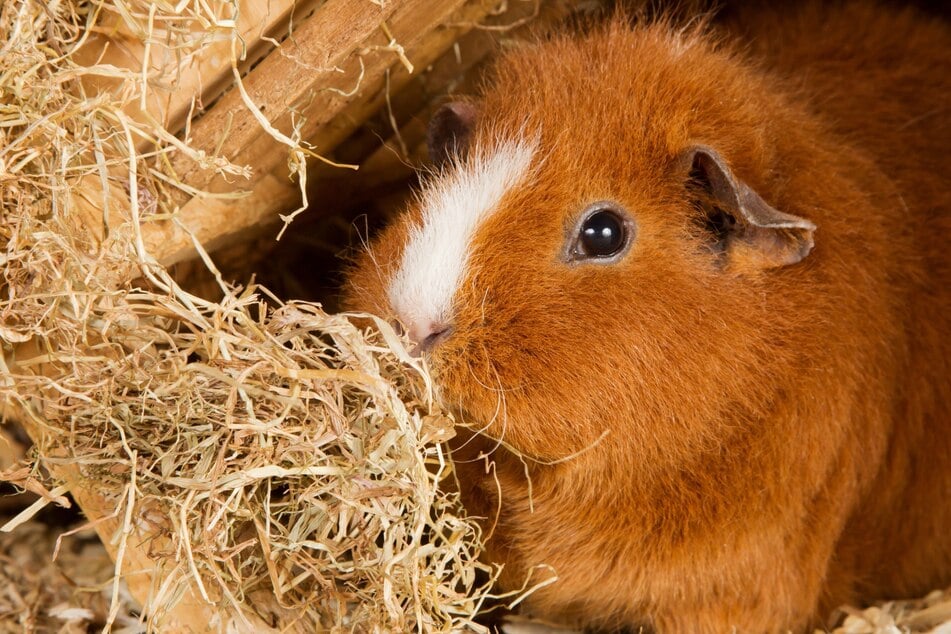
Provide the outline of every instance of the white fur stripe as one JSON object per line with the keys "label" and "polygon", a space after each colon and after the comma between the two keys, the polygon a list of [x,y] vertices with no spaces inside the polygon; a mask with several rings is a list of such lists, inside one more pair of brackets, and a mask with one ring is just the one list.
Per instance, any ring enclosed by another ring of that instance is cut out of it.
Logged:
{"label": "white fur stripe", "polygon": [[518,184],[528,171],[538,143],[520,140],[501,143],[491,151],[476,147],[468,160],[434,181],[421,194],[422,211],[421,226],[412,226],[400,266],[389,286],[389,301],[403,324],[419,333],[436,324],[448,324],[451,319],[451,306],[454,295],[465,274],[471,241],[478,227],[494,212],[505,193]]}

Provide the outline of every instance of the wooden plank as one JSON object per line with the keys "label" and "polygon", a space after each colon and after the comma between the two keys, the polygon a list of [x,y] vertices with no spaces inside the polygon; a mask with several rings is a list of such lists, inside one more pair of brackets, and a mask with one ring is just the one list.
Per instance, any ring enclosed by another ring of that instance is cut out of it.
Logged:
{"label": "wooden plank", "polygon": [[[73,57],[78,64],[88,66],[95,64],[110,66],[141,74],[146,54],[150,90],[146,97],[144,112],[139,101],[128,104],[126,111],[134,120],[147,121],[146,116],[164,125],[169,132],[176,133],[184,127],[189,113],[193,108],[212,103],[234,81],[231,67],[232,45],[229,38],[214,39],[216,29],[224,34],[231,28],[227,21],[235,18],[234,6],[227,2],[211,2],[204,5],[219,11],[219,27],[194,21],[185,23],[197,38],[205,34],[213,39],[197,56],[182,60],[178,51],[171,47],[164,25],[158,24],[151,38],[145,32],[135,32],[122,15],[105,15]],[[239,40],[246,48],[243,59],[239,60],[239,69],[246,69],[261,59],[272,45],[263,38],[281,38],[286,31],[292,15],[307,16],[323,0],[240,0],[234,25]],[[85,89],[92,94],[121,88],[122,79],[85,75],[82,80]]]}
{"label": "wooden plank", "polygon": [[[365,46],[380,27],[403,4],[392,2],[377,4],[364,0],[330,0],[296,29],[293,37],[284,42],[245,77],[243,83],[247,95],[272,125],[288,135],[292,134],[291,111],[304,105],[310,95],[324,95],[324,100],[308,108],[304,116],[317,114],[319,106],[325,106],[334,115],[348,102],[348,98],[330,91],[343,89],[345,85],[341,79],[355,80],[359,75],[339,78],[341,67],[358,47]],[[269,171],[260,167],[260,147],[253,147],[256,139],[278,151],[281,147],[248,110],[243,97],[238,90],[230,90],[216,105],[193,124],[187,141],[193,148],[208,155],[216,154],[238,164],[252,164],[257,172]],[[183,181],[198,189],[207,189],[214,176],[184,156],[173,163],[176,172]],[[221,188],[228,189],[234,186],[224,182]],[[459,0],[435,0],[440,3],[455,2]]]}

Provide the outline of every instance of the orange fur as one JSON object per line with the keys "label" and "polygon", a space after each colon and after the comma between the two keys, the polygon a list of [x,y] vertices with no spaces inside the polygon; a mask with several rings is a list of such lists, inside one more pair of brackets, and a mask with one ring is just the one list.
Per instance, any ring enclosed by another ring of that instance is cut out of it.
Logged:
{"label": "orange fur", "polygon": [[[601,627],[645,625],[661,632],[800,632],[840,603],[919,594],[951,581],[951,379],[947,339],[951,309],[949,165],[951,81],[949,29],[910,12],[854,2],[831,10],[814,5],[782,17],[756,12],[719,28],[676,29],[664,22],[632,27],[620,18],[587,36],[565,36],[506,54],[477,105],[481,114],[473,137],[482,142],[538,129],[544,158],[531,180],[507,193],[498,211],[476,234],[468,275],[454,301],[454,333],[430,355],[441,397],[473,429],[487,428],[458,450],[463,459],[496,447],[489,437],[500,438],[527,458],[501,448],[492,452],[498,482],[478,459],[458,461],[463,500],[491,531],[487,556],[506,565],[502,585],[518,587],[534,564],[550,564],[559,580],[532,595],[528,610],[567,623]],[[717,149],[739,176],[775,208],[816,223],[814,252],[794,266],[765,269],[739,258],[721,267],[705,247],[676,157],[697,142]],[[638,231],[631,253],[612,266],[568,266],[557,257],[581,208],[602,198],[619,202],[637,219]],[[391,316],[384,291],[417,210],[380,235],[352,272],[347,290],[349,307]]]}

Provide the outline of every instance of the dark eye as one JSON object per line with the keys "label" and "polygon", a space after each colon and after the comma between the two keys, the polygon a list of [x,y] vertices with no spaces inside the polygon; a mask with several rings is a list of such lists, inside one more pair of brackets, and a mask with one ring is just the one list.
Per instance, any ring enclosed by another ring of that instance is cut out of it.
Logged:
{"label": "dark eye", "polygon": [[609,203],[597,203],[583,216],[568,254],[569,260],[593,260],[612,261],[626,250],[630,242],[633,223],[619,210]]}
{"label": "dark eye", "polygon": [[591,257],[608,257],[618,252],[624,244],[624,227],[622,221],[613,211],[601,210],[596,212],[586,219],[582,225],[579,243],[585,254]]}

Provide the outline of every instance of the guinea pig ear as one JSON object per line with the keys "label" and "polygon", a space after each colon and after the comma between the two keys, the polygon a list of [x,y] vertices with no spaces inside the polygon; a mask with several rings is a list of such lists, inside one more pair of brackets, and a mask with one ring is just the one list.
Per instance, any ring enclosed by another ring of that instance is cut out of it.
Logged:
{"label": "guinea pig ear", "polygon": [[693,146],[682,154],[683,164],[689,172],[689,187],[698,194],[696,202],[705,215],[701,220],[715,242],[715,248],[725,254],[731,264],[749,265],[756,268],[772,268],[798,263],[809,254],[814,244],[813,236],[816,226],[809,220],[779,211],[768,204],[751,188],[735,176],[726,161],[713,149],[705,146]]}
{"label": "guinea pig ear", "polygon": [[434,164],[441,165],[452,158],[457,157],[466,150],[478,116],[478,111],[473,104],[458,101],[444,104],[433,116],[429,123],[427,133],[427,144],[430,158]]}

